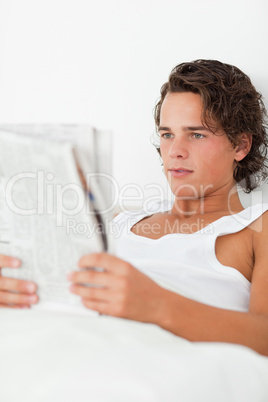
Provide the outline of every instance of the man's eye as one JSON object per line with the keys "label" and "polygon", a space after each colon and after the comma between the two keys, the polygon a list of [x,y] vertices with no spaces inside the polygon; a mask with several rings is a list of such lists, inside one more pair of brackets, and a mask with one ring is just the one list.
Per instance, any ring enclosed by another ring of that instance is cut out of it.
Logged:
{"label": "man's eye", "polygon": [[204,137],[204,135],[202,134],[197,133],[193,133],[193,137],[197,139],[205,138]]}
{"label": "man's eye", "polygon": [[162,137],[166,139],[172,138],[170,137],[173,136],[169,133],[166,133],[162,134]]}

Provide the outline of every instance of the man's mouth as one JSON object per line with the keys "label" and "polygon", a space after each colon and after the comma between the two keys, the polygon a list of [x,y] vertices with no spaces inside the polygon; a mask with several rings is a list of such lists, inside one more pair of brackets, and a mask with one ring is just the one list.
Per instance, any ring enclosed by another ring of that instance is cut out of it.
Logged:
{"label": "man's mouth", "polygon": [[170,172],[172,176],[176,177],[180,177],[185,176],[193,172],[193,171],[188,169],[182,168],[173,168],[169,169],[169,171]]}
{"label": "man's mouth", "polygon": [[187,172],[192,172],[192,170],[186,168],[180,167],[176,168],[171,168],[168,170],[172,171]]}
{"label": "man's mouth", "polygon": [[172,171],[184,172],[188,172],[186,171],[191,172],[189,170],[185,169],[172,169]]}

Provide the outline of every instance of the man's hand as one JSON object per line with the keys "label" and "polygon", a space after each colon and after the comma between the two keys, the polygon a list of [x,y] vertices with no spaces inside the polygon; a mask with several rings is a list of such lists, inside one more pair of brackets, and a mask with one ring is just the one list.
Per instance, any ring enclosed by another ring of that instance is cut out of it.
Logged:
{"label": "man's hand", "polygon": [[[145,322],[158,323],[165,306],[165,290],[148,277],[139,271],[130,264],[114,256],[104,253],[86,255],[81,258],[78,265],[83,270],[69,274],[68,279],[73,282],[70,288],[71,292],[81,296],[83,304],[88,308],[99,312],[103,314]],[[96,266],[104,269],[102,273],[92,269]],[[95,287],[87,287],[88,283]]]}
{"label": "man's hand", "polygon": [[[31,304],[37,303],[38,299],[36,292],[37,288],[35,283],[27,281],[14,279],[15,278],[1,277],[1,268],[0,269],[0,307],[23,308],[29,308]],[[13,268],[17,268],[21,265],[20,260],[9,256],[0,255],[0,267],[6,267]]]}

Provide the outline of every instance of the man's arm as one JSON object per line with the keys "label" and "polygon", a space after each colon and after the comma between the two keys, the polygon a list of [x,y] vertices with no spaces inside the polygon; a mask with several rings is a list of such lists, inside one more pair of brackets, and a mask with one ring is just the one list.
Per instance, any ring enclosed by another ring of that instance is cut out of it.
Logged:
{"label": "man's arm", "polygon": [[252,311],[245,313],[227,310],[209,306],[186,298],[170,292],[165,301],[166,305],[166,313],[158,323],[161,327],[175,334],[185,338],[191,341],[226,342],[239,344],[247,346],[264,355],[268,356],[268,314],[263,314]]}
{"label": "man's arm", "polygon": [[250,347],[260,353],[268,356],[268,249],[267,245],[268,233],[268,213],[265,213],[256,223],[253,227],[253,247],[255,260],[253,272],[249,309],[249,313],[243,313],[211,307],[185,298],[177,295],[170,294],[167,299],[167,313],[162,322],[161,326],[181,336],[193,341],[207,341],[228,342],[242,344]]}
{"label": "man's arm", "polygon": [[[80,295],[85,306],[105,314],[146,322],[154,323],[171,332],[192,341],[204,341],[227,342],[245,345],[264,355],[268,356],[268,250],[267,246],[268,230],[268,213],[263,218],[263,227],[261,232],[254,232],[254,244],[255,262],[249,311],[245,313],[227,310],[206,305],[192,300],[162,288],[145,275],[123,260],[108,254],[93,254],[83,257],[80,261],[79,268],[92,268],[98,266],[105,268],[105,272],[97,272],[86,270],[72,274],[69,279],[75,283],[71,286],[71,291]],[[93,283],[102,286],[102,288],[90,288],[81,286],[85,283]]]}

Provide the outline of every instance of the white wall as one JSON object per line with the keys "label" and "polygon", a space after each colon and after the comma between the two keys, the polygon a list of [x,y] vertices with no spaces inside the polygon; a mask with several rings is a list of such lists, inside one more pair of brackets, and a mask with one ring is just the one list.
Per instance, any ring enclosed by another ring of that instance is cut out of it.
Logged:
{"label": "white wall", "polygon": [[[268,58],[267,49],[268,27],[267,21],[268,5],[267,0],[227,0],[219,2],[215,0],[128,0],[44,0],[0,0],[0,123],[39,122],[89,123],[101,128],[113,129],[114,135],[114,175],[122,188],[128,183],[136,183],[143,187],[156,182],[166,188],[158,157],[150,142],[150,137],[154,129],[152,111],[159,94],[160,86],[165,82],[172,67],[181,62],[201,58],[212,58],[236,65],[249,74],[258,89],[268,98]],[[145,195],[149,196],[154,193],[146,189]]]}

